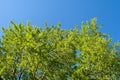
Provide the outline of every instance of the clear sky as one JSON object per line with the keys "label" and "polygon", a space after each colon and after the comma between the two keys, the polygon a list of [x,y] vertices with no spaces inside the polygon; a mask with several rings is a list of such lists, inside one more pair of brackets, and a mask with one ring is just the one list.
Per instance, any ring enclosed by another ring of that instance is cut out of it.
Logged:
{"label": "clear sky", "polygon": [[25,24],[28,21],[26,20],[30,20],[32,25],[42,26],[42,28],[45,21],[50,25],[52,24],[57,25],[58,21],[59,22],[62,24],[62,28],[67,29],[73,28],[75,24],[80,26],[82,21],[90,20],[91,18],[96,17],[97,17],[98,21],[98,24],[102,24],[104,25],[102,29],[101,27],[101,31],[106,33],[110,34],[113,41],[117,41],[120,40],[120,0],[0,0],[0,26],[2,26],[6,27],[10,24],[10,20],[12,20],[17,23],[22,22]]}

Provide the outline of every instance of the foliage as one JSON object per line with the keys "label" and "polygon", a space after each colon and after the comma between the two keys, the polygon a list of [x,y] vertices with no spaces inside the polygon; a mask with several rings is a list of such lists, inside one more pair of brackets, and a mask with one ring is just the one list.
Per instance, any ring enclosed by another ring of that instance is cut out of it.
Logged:
{"label": "foliage", "polygon": [[93,18],[90,23],[88,22],[82,24],[82,28],[81,29],[78,41],[79,41],[77,49],[78,50],[80,51],[80,58],[78,58],[77,63],[78,61],[77,69],[75,69],[73,74],[72,77],[73,79],[77,80],[81,79],[79,80],[90,80],[88,79],[97,80],[95,79],[100,80],[109,80],[111,79],[118,80],[118,77],[120,80],[120,77],[116,75],[120,75],[120,67],[119,69],[120,64],[119,59],[120,61],[120,56],[118,57],[116,54],[117,53],[120,55],[120,50],[120,49],[119,49],[115,47],[119,47],[119,43],[115,43],[112,45],[110,45],[111,40],[107,34],[104,34],[98,31],[98,30],[100,26],[97,26],[96,24],[96,20],[97,19]]}
{"label": "foliage", "polygon": [[56,26],[51,25],[53,26],[48,27],[46,23],[44,29],[43,29],[39,27],[33,26],[28,22],[26,26],[20,23],[18,25],[11,21],[12,25],[7,28],[7,29],[3,28],[3,34],[0,43],[0,74],[1,78],[2,78],[6,80],[55,80],[67,80],[68,78],[72,80],[79,80],[100,79],[100,80],[107,79],[116,79],[116,80],[120,78],[120,47],[119,42],[117,43],[111,44],[111,40],[108,35],[102,33],[98,31],[99,27],[101,27],[96,25],[96,20],[94,17],[90,22],[82,23],[82,26],[80,32],[77,27],[74,28],[70,30],[64,30],[60,28],[60,23]]}

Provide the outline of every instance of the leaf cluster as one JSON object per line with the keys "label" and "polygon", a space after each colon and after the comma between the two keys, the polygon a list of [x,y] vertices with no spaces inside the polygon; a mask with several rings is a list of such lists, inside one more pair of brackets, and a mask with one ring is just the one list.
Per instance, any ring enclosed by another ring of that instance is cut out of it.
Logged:
{"label": "leaf cluster", "polygon": [[102,80],[107,79],[105,80],[113,79],[117,80],[120,79],[120,43],[118,42],[113,43],[115,44],[111,44],[111,40],[112,40],[108,35],[100,32],[99,30],[100,26],[96,24],[96,18],[94,18],[89,22],[88,20],[86,23],[82,23],[81,30],[80,29],[79,31],[77,26],[70,30],[65,30],[60,28],[60,24],[59,22],[57,26],[51,25],[49,28],[45,22],[44,29],[41,28],[36,26],[32,26],[29,22],[25,25],[21,24],[23,23],[15,24],[12,20],[11,22],[12,26],[10,26],[6,29],[2,27],[3,33],[2,38],[0,42],[0,77],[5,80],[58,80],[91,80]]}

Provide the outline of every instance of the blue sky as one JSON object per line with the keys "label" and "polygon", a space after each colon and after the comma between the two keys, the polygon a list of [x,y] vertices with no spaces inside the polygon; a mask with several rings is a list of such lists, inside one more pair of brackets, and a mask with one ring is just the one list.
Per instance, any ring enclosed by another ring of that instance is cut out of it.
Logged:
{"label": "blue sky", "polygon": [[42,28],[45,21],[46,21],[48,25],[54,24],[56,26],[59,21],[62,25],[62,28],[67,29],[73,28],[75,24],[80,26],[83,21],[89,20],[94,17],[97,17],[98,21],[98,24],[102,24],[104,25],[103,28],[100,29],[101,31],[106,33],[110,35],[114,42],[120,40],[120,34],[119,36],[120,30],[120,0],[0,0],[0,27],[2,26],[6,27],[10,24],[10,20],[12,20],[17,23],[21,22],[25,24],[28,21],[26,20],[30,20],[32,25],[42,26]]}

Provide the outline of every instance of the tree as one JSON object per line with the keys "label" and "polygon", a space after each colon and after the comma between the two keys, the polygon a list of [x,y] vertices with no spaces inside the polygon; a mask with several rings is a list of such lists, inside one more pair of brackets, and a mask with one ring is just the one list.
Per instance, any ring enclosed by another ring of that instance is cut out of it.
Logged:
{"label": "tree", "polygon": [[0,64],[1,70],[0,74],[3,78],[8,79],[16,80],[17,79],[21,80],[22,79],[29,79],[34,80],[39,79],[44,80],[48,79],[51,80],[55,79],[59,80],[67,78],[67,77],[71,72],[72,71],[70,65],[71,67],[74,63],[75,57],[74,52],[75,54],[75,49],[71,42],[74,34],[73,31],[61,30],[59,24],[57,27],[53,26],[52,26],[49,28],[46,24],[44,30],[38,27],[34,27],[29,24],[29,23],[25,26],[22,24],[21,23],[17,25],[13,22],[10,23],[12,23],[12,27],[8,27],[8,29],[3,28],[3,34],[1,42],[1,61],[2,63]]}
{"label": "tree", "polygon": [[[98,30],[100,26],[97,26],[96,23],[96,18],[94,18],[89,22],[83,23],[82,26],[79,36],[78,41],[79,42],[78,45],[77,50],[81,51],[80,52],[77,62],[77,69],[75,69],[73,74],[72,77],[73,79],[78,80],[108,80],[112,79],[116,80],[120,79],[120,76],[117,75],[120,75],[120,67],[119,59],[120,61],[120,56],[116,55],[116,53],[120,55],[120,46],[118,42],[113,44],[113,45],[110,44],[111,40],[108,35],[102,33],[98,31]],[[119,48],[119,49],[117,48],[118,46]]]}
{"label": "tree", "polygon": [[52,25],[53,26],[48,27],[46,23],[44,29],[43,29],[39,27],[33,26],[28,22],[26,26],[21,23],[17,24],[11,21],[12,25],[7,28],[7,29],[3,28],[3,34],[0,43],[0,74],[1,78],[5,79],[5,80],[9,79],[10,80],[22,80],[20,79],[27,80],[67,80],[68,78],[72,80],[79,80],[100,79],[119,79],[120,77],[120,67],[119,69],[120,63],[120,47],[119,42],[112,44],[111,45],[111,40],[108,35],[104,34],[97,30],[101,27],[96,25],[96,20],[95,18],[90,21],[92,22],[87,22],[82,24],[81,30],[78,30],[77,26],[74,28],[70,30],[64,30],[60,28],[60,23],[56,26]]}

